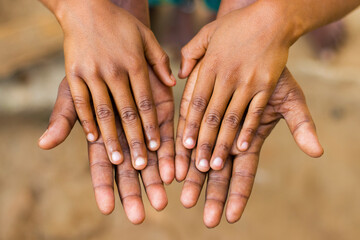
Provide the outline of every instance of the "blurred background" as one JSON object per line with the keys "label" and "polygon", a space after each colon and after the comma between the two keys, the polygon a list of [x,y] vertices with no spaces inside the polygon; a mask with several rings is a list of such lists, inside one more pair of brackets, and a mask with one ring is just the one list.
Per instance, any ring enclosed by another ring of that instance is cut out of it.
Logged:
{"label": "blurred background", "polygon": [[[244,215],[238,223],[229,225],[224,218],[217,228],[209,230],[202,224],[203,195],[194,209],[184,209],[179,200],[182,184],[175,182],[167,187],[169,203],[165,211],[157,212],[151,208],[145,196],[146,220],[141,226],[134,226],[127,220],[118,198],[115,211],[109,216],[103,216],[97,209],[91,184],[85,138],[78,124],[64,144],[54,150],[44,151],[37,147],[38,138],[46,128],[57,91],[57,87],[64,75],[64,61],[62,51],[62,32],[54,17],[38,1],[16,0],[0,0],[0,202],[0,240],[25,239],[153,239],[236,239],[328,239],[360,239],[360,147],[360,10],[354,11],[342,22],[316,32],[301,39],[292,47],[288,67],[303,88],[325,150],[324,157],[312,160],[297,148],[284,122],[280,122],[264,146],[253,192]],[[200,1],[179,7],[167,5],[152,8],[154,31],[171,58],[173,71],[177,74],[179,63],[179,48],[194,35],[202,25],[214,18],[215,14]],[[174,90],[177,111],[185,81],[180,80]]]}

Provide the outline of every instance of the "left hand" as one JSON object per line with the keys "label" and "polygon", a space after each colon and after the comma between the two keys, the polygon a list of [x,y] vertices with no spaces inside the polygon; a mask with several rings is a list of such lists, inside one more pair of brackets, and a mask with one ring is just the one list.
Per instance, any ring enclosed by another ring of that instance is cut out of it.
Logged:
{"label": "left hand", "polygon": [[[316,134],[315,125],[306,104],[304,95],[300,87],[286,68],[281,76],[273,94],[264,110],[259,127],[254,136],[253,143],[247,151],[243,152],[238,151],[235,142],[230,149],[230,154],[224,164],[224,168],[220,170],[210,170],[208,174],[204,212],[204,222],[207,227],[215,227],[220,223],[221,217],[227,200],[226,215],[227,222],[233,223],[239,220],[243,212],[251,193],[258,164],[260,152],[262,146],[264,142],[281,118],[284,118],[298,146],[307,154],[312,157],[319,157],[323,154],[323,150],[319,142]],[[199,171],[195,164],[195,148],[192,152],[190,162],[190,150],[184,148],[177,138],[176,149],[176,178],[183,181],[184,175],[184,170],[188,168],[181,196],[181,202],[187,209],[196,205],[206,178],[206,173]],[[192,91],[197,72],[197,67],[189,78],[183,97],[181,111],[185,111],[187,107],[187,98]],[[177,133],[181,132],[184,120],[180,121]],[[239,131],[234,134],[239,135]]]}
{"label": "left hand", "polygon": [[179,76],[183,78],[188,77],[197,62],[201,59],[198,76],[186,116],[186,121],[183,136],[183,145],[189,149],[193,149],[197,142],[196,165],[201,171],[208,171],[210,167],[218,171],[223,167],[235,138],[236,133],[239,128],[241,120],[246,113],[246,117],[237,144],[239,151],[246,151],[250,147],[260,122],[261,117],[287,61],[288,51],[291,44],[292,34],[283,17],[279,17],[280,11],[263,1],[252,4],[248,7],[232,11],[204,27],[182,50],[182,65]]}

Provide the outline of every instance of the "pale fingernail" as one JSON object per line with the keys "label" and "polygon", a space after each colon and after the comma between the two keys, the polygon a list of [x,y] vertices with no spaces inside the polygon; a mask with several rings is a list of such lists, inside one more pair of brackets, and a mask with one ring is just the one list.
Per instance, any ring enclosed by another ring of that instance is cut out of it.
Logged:
{"label": "pale fingernail", "polygon": [[119,162],[121,159],[121,154],[119,152],[115,151],[114,153],[113,151],[111,158],[112,156],[112,161],[115,163]]}
{"label": "pale fingernail", "polygon": [[151,150],[155,150],[158,146],[157,142],[155,140],[151,140],[149,143],[149,146]]}
{"label": "pale fingernail", "polygon": [[141,166],[145,164],[145,159],[141,157],[138,157],[135,161],[135,165],[139,167],[140,166]]}
{"label": "pale fingernail", "polygon": [[176,79],[172,73],[170,77],[174,84],[175,86],[176,84]]}
{"label": "pale fingernail", "polygon": [[90,132],[87,136],[88,141],[92,142],[95,141],[95,136],[91,133]]}
{"label": "pale fingernail", "polygon": [[240,147],[240,150],[245,151],[248,149],[248,144],[249,146],[248,142],[243,142]]}
{"label": "pale fingernail", "polygon": [[220,157],[216,157],[213,162],[213,165],[217,167],[221,167],[223,162],[221,158]]}
{"label": "pale fingernail", "polygon": [[40,140],[39,143],[40,144],[42,145],[43,144],[46,142],[45,139],[43,139],[48,132],[50,130],[47,129],[42,135],[39,139]]}
{"label": "pale fingernail", "polygon": [[208,168],[208,161],[205,159],[201,159],[199,162],[199,167],[204,168]]}
{"label": "pale fingernail", "polygon": [[193,139],[191,138],[187,138],[185,141],[186,146],[189,147],[193,147],[194,143],[195,143]]}

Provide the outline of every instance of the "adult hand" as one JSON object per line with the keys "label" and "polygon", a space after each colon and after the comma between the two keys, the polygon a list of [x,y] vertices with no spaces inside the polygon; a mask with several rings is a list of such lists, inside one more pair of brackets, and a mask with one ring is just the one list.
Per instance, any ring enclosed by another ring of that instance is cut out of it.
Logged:
{"label": "adult hand", "polygon": [[[66,73],[77,114],[89,141],[94,143],[98,138],[97,124],[98,124],[109,159],[114,164],[120,164],[123,159],[122,151],[118,137],[112,99],[120,116],[121,121],[130,150],[131,159],[134,167],[139,170],[146,166],[147,156],[146,146],[152,151],[158,150],[160,146],[160,135],[158,121],[149,79],[148,63],[161,81],[168,86],[173,86],[176,80],[171,73],[168,57],[159,45],[150,29],[125,10],[117,6],[108,0],[79,0],[77,1],[54,1],[58,3],[53,8],[49,7],[56,15],[64,32],[64,45]],[[95,111],[96,122],[94,116]]]}
{"label": "adult hand", "polygon": [[[115,167],[115,177],[119,192],[120,197],[126,213],[130,221],[136,224],[143,222],[145,215],[144,208],[142,202],[138,174],[140,173],[131,166],[129,151],[118,116],[116,120],[121,146],[124,150],[125,162],[118,166],[113,166],[110,162],[107,155],[104,143],[101,136],[96,142],[89,142],[89,152],[90,166],[96,201],[101,212],[105,214],[111,213],[114,208],[113,177],[113,167]],[[155,209],[160,210],[164,208],[167,203],[167,199],[162,180],[166,183],[170,184],[174,177],[174,153],[173,130],[173,114],[174,106],[171,88],[162,85],[150,69],[150,80],[153,93],[155,97],[154,99],[160,126],[161,145],[157,153],[148,151],[149,163],[146,168],[141,171],[141,177],[151,204]],[[39,144],[44,149],[50,149],[55,147],[64,141],[73,127],[77,118],[69,87],[65,78],[60,85],[57,98],[48,129]]]}
{"label": "adult hand", "polygon": [[[315,126],[305,101],[304,95],[300,87],[287,69],[285,69],[280,78],[273,94],[264,110],[258,130],[254,135],[253,143],[248,150],[240,152],[234,144],[231,149],[230,155],[224,165],[223,169],[218,171],[212,170],[209,171],[206,191],[206,198],[204,210],[204,222],[207,227],[216,227],[219,223],[227,200],[226,214],[226,218],[229,223],[233,223],[239,220],[244,210],[252,189],[257,168],[261,148],[264,142],[280,119],[284,118],[297,144],[304,152],[313,157],[321,157],[323,150],[316,135]],[[186,208],[192,207],[196,204],[205,180],[207,174],[198,170],[195,165],[195,150],[193,150],[190,167],[185,180],[181,196],[181,201]],[[186,165],[185,160],[176,158],[176,167],[179,164]],[[194,81],[197,77],[190,77],[189,82]]]}

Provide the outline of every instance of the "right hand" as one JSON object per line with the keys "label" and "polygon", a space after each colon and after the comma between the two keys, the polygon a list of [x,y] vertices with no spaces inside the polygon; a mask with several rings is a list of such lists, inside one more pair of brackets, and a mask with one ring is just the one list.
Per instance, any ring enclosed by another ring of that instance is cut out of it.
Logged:
{"label": "right hand", "polygon": [[[150,151],[157,151],[160,146],[160,136],[157,115],[149,80],[148,63],[162,82],[168,86],[172,86],[176,83],[170,69],[168,57],[162,49],[151,31],[131,14],[107,0],[97,0],[91,1],[81,0],[77,1],[63,1],[58,9],[57,15],[65,36],[64,45],[66,74],[77,113],[88,140],[93,143],[99,138],[96,122],[99,126],[109,158],[113,164],[120,164],[124,159],[117,132],[113,107],[117,108],[129,147],[133,166],[138,170],[146,168],[147,154],[146,145]],[[113,99],[115,105],[111,104]],[[93,113],[95,111],[96,121]]]}
{"label": "right hand", "polygon": [[[113,211],[115,202],[114,195],[114,182],[113,167],[115,167],[115,178],[121,200],[126,214],[128,218],[132,223],[137,224],[141,223],[145,217],[145,212],[141,195],[141,189],[138,175],[140,173],[133,168],[131,164],[128,144],[127,143],[118,117],[116,117],[116,124],[121,146],[124,150],[124,163],[118,166],[113,166],[110,162],[108,158],[103,140],[100,134],[98,141],[93,142],[89,142],[89,155],[91,175],[97,204],[100,210],[104,214],[109,214]],[[141,170],[141,178],[151,205],[158,211],[166,207],[167,203],[167,198],[163,183],[171,183],[174,177],[174,163],[173,120],[174,104],[171,89],[162,84],[150,69],[150,80],[160,126],[161,145],[157,152],[148,152],[150,162],[145,169]],[[47,132],[39,143],[40,147],[47,149],[51,149],[62,143],[67,137],[71,131],[77,119],[76,113],[73,101],[67,81],[64,79],[61,83],[59,88],[58,95],[53,112],[52,112]]]}

